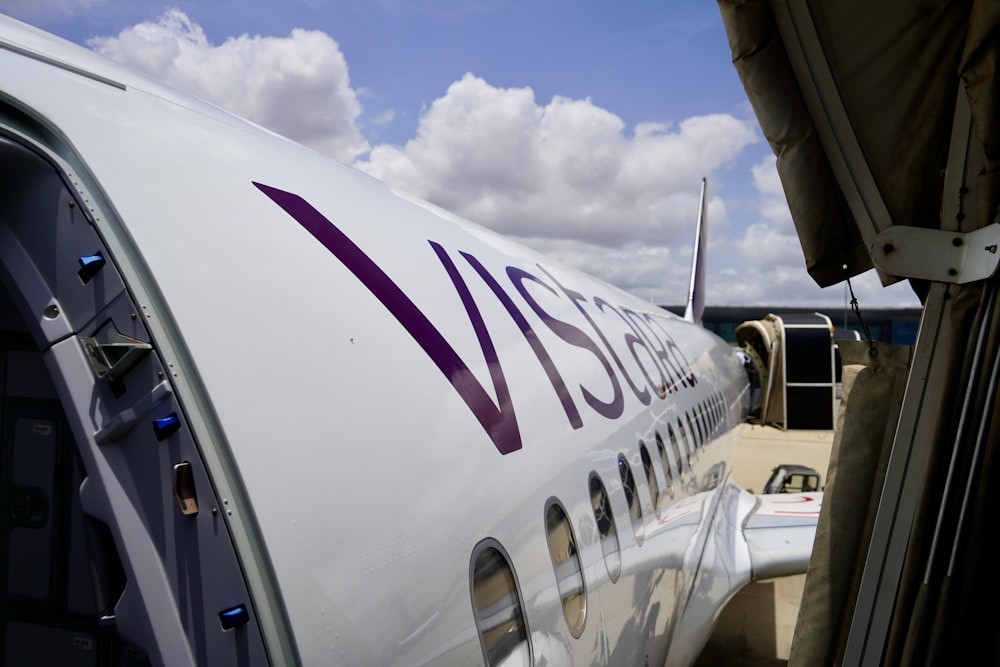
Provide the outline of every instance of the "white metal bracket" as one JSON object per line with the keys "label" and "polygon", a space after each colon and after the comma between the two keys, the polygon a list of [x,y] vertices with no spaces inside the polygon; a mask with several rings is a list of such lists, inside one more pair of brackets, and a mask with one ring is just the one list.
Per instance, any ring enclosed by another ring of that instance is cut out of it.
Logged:
{"label": "white metal bracket", "polygon": [[870,251],[875,266],[884,273],[905,278],[914,278],[953,284],[963,284],[992,277],[1000,264],[1000,223],[996,223],[967,233],[943,230],[894,225],[877,234]]}

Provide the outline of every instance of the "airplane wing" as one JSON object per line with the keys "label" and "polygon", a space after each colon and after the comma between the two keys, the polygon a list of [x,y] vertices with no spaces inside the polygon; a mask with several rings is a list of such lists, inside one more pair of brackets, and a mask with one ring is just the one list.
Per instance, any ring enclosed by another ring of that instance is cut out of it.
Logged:
{"label": "airplane wing", "polygon": [[781,576],[804,573],[808,567],[823,494],[815,493],[774,494],[754,496],[758,504],[743,524],[743,536],[746,541],[750,557],[752,577],[754,581]]}
{"label": "airplane wing", "polygon": [[702,512],[712,513],[712,520],[700,522],[706,532],[696,573],[678,611],[678,621],[673,637],[684,637],[685,641],[672,643],[666,665],[671,666],[692,664],[708,640],[721,610],[738,591],[751,582],[782,576],[804,573],[808,567],[823,493],[752,495],[730,480],[720,489],[717,496],[705,496]]}

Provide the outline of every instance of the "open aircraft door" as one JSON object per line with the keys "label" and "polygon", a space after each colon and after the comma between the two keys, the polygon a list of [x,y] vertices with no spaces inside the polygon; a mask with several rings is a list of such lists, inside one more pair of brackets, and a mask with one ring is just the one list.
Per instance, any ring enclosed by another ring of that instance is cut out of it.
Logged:
{"label": "open aircraft door", "polygon": [[833,326],[829,317],[820,313],[802,313],[781,315],[770,314],[762,320],[744,322],[736,328],[737,343],[754,361],[760,377],[761,393],[760,422],[784,429],[832,430],[836,420],[838,405],[836,351]]}

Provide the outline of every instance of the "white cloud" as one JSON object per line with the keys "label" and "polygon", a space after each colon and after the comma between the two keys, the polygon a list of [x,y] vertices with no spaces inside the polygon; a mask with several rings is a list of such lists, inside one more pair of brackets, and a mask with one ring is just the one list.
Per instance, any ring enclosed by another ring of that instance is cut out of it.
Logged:
{"label": "white cloud", "polygon": [[780,267],[798,272],[801,279],[812,281],[805,272],[805,265],[797,234],[781,186],[774,157],[769,155],[751,168],[752,180],[758,194],[756,204],[759,221],[747,226],[742,239],[738,241],[738,249],[742,258],[749,266],[761,269]]}
{"label": "white cloud", "polygon": [[[724,113],[687,119],[674,128],[659,124],[639,124],[630,135],[621,118],[589,101],[555,97],[546,105],[537,104],[531,88],[498,88],[469,73],[456,82],[421,115],[416,137],[402,146],[378,145],[356,166],[388,182],[503,233],[525,238],[577,239],[588,243],[620,248],[635,242],[665,244],[688,236],[696,213],[700,178],[726,166],[747,145],[757,140],[753,125]],[[712,204],[724,216],[718,201]]]}
{"label": "white cloud", "polygon": [[[639,124],[630,134],[623,119],[589,101],[555,97],[547,104],[538,103],[531,88],[498,88],[468,73],[421,113],[416,137],[402,146],[380,144],[354,165],[392,184],[502,233],[513,236],[550,257],[646,297],[673,302],[684,297],[701,177],[710,176],[732,162],[746,146],[758,140],[753,124],[722,113],[690,118],[674,127],[657,123]],[[708,201],[713,230],[726,228],[726,211],[722,200],[715,196]]]}
{"label": "white cloud", "polygon": [[776,167],[776,159],[773,155],[769,155],[756,164],[751,169],[752,179],[755,187],[762,195],[779,198],[784,202],[784,194],[781,182]]}
{"label": "white cloud", "polygon": [[687,257],[679,260],[678,253],[663,245],[653,246],[641,244],[631,244],[618,248],[610,248],[572,239],[534,238],[522,240],[536,250],[562,264],[603,280],[637,296],[659,304],[680,302],[686,292],[691,248],[686,249]]}
{"label": "white cloud", "polygon": [[[732,268],[718,274],[713,274],[709,287],[709,304],[714,305],[752,305],[817,308],[829,315],[839,314],[849,303],[849,294],[845,283],[821,289],[807,274],[804,267],[770,266],[748,268],[737,270]],[[852,279],[851,283],[863,313],[868,308],[919,307],[919,302],[908,282],[902,282],[883,288],[875,271],[871,270]]]}
{"label": "white cloud", "polygon": [[134,67],[335,158],[348,163],[370,147],[356,126],[361,108],[357,92],[351,88],[347,65],[337,43],[323,32],[294,29],[288,37],[238,36],[217,45],[210,44],[202,28],[181,11],[174,9],[165,13],[155,22],[145,22],[125,29],[116,36],[94,38],[87,43],[97,52]]}

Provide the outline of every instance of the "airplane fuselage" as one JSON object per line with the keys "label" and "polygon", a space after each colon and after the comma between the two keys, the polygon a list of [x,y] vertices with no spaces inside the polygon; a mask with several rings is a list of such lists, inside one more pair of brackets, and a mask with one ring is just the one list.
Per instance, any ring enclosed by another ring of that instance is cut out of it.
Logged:
{"label": "airplane fuselage", "polygon": [[7,20],[0,21],[0,247],[3,327],[12,348],[33,356],[48,377],[29,397],[56,405],[76,462],[65,476],[66,557],[87,557],[94,571],[121,572],[95,583],[92,597],[71,579],[38,596],[6,591],[15,609],[43,609],[47,623],[76,628],[110,651],[130,651],[153,664],[274,665],[685,664],[697,657],[719,604],[750,576],[745,554],[724,519],[747,515],[749,500],[726,481],[734,429],[747,415],[747,378],[728,345],[709,332],[622,292],[97,56]]}

